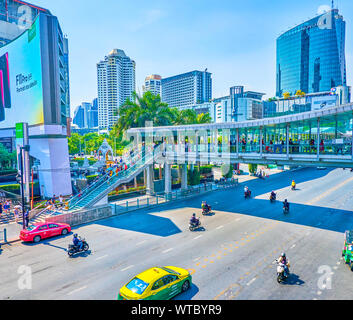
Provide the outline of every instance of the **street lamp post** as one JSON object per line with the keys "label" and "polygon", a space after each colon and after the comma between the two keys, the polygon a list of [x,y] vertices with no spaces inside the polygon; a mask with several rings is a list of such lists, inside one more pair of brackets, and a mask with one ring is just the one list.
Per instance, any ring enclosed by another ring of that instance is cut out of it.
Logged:
{"label": "street lamp post", "polygon": [[22,211],[23,229],[26,229],[25,222],[25,206],[24,189],[24,183],[23,178],[24,174],[23,173],[24,169],[23,162],[23,150],[29,152],[30,148],[29,145],[25,145],[27,146],[20,147],[20,160],[21,178],[21,187],[22,205]]}

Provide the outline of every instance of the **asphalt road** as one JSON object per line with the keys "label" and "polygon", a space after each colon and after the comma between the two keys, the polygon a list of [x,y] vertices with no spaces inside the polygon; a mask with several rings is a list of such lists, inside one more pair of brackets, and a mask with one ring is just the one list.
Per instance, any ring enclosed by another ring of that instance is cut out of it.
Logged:
{"label": "asphalt road", "polygon": [[[193,286],[189,291],[176,297],[176,299],[222,299],[353,299],[351,287],[353,274],[341,258],[344,230],[353,228],[353,174],[349,170],[335,169],[321,170],[307,168],[275,175],[266,180],[253,180],[246,183],[253,192],[253,199],[245,200],[243,196],[243,184],[235,189],[214,192],[203,196],[145,211],[139,211],[86,225],[74,230],[88,241],[91,251],[69,259],[66,252],[67,245],[71,242],[72,235],[51,239],[38,244],[26,244],[20,243],[4,246],[0,256],[0,299],[56,299],[60,300],[75,299],[116,299],[118,290],[134,276],[148,268],[156,266],[177,266],[189,269],[193,276]],[[291,276],[287,283],[281,284],[276,283],[276,266],[273,262],[285,250],[291,263]],[[201,218],[204,229],[193,232],[188,231],[188,220],[194,211],[201,217],[201,200],[208,200],[216,214]],[[287,198],[291,204],[290,214],[283,216],[281,202],[273,204],[268,200],[270,191],[275,189],[279,201]],[[32,268],[31,289],[19,289],[22,279],[23,265]],[[290,191],[291,180],[296,179],[298,190]]]}

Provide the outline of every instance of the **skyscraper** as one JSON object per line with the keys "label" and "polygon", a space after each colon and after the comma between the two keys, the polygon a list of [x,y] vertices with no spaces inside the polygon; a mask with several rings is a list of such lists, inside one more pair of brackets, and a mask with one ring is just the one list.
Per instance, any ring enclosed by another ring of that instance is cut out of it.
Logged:
{"label": "skyscraper", "polygon": [[161,95],[161,83],[162,77],[158,75],[151,75],[147,77],[146,77],[144,86],[143,87],[143,92],[147,92],[149,91],[155,95]]}
{"label": "skyscraper", "polygon": [[212,98],[212,80],[211,73],[207,72],[207,68],[205,71],[194,71],[162,79],[162,101],[166,103],[171,107],[179,107],[191,106],[205,102],[209,102]]}
{"label": "skyscraper", "polygon": [[60,123],[65,126],[67,125],[67,118],[70,118],[70,98],[69,77],[68,40],[64,35],[61,29],[58,19],[52,15],[50,11],[33,4],[21,0],[4,0],[0,2],[0,47],[5,45],[19,36],[25,31],[31,27],[39,13],[45,14],[46,18],[46,26],[48,29],[49,42],[50,50],[55,57],[53,59],[53,69],[58,71],[57,83],[60,88],[60,114],[52,119],[54,123]]}
{"label": "skyscraper", "polygon": [[338,9],[332,9],[289,30],[278,37],[277,42],[277,84],[276,95],[281,97],[283,93],[288,92],[293,95],[299,90],[308,93],[312,93],[325,91],[329,91],[334,87],[346,85],[345,37],[345,32],[346,24],[342,17],[339,13]]}
{"label": "skyscraper", "polygon": [[135,77],[135,68],[136,66],[135,61],[131,60],[124,52],[123,50],[113,49],[105,59],[97,64],[98,96],[98,121],[99,129],[110,129],[116,123],[120,106],[122,106],[128,98],[132,100],[132,92],[136,90]]}

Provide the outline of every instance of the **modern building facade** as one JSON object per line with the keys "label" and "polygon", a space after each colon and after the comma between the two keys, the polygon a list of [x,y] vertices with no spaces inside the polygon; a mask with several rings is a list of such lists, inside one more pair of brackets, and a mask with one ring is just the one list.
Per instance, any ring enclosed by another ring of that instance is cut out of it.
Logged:
{"label": "modern building facade", "polygon": [[113,49],[105,58],[105,59],[97,64],[98,100],[98,124],[100,129],[110,129],[117,121],[119,114],[119,108],[125,103],[128,98],[132,99],[132,93],[136,90],[135,73],[136,66],[135,61],[128,57],[123,50],[117,49]]}
{"label": "modern building facade", "polygon": [[162,86],[161,82],[162,78],[160,75],[151,75],[147,77],[146,77],[144,86],[143,87],[143,91],[144,93],[149,91],[150,92],[155,95],[161,95],[162,89],[161,91]]}
{"label": "modern building facade", "polygon": [[92,103],[84,102],[79,106],[75,109],[73,123],[75,125],[80,129],[94,129],[94,128],[98,129],[98,107],[95,99]]}
{"label": "modern building facade", "polygon": [[84,128],[85,124],[84,117],[84,109],[81,105],[77,107],[74,112],[73,124],[77,126],[79,128]]}
{"label": "modern building facade", "polygon": [[260,119],[263,117],[263,103],[262,98],[265,94],[252,91],[244,91],[244,86],[235,86],[230,88],[230,95],[214,99],[209,102],[183,107],[181,109],[194,109],[198,114],[203,113],[209,113],[213,123],[219,123],[236,122]]}
{"label": "modern building facade", "polygon": [[18,0],[2,0],[0,3],[0,47],[4,46],[16,38],[32,26],[32,25],[39,13],[43,13],[47,18],[46,25],[51,42],[49,44],[54,55],[53,66],[58,71],[57,76],[57,82],[59,83],[60,91],[60,123],[65,126],[67,125],[67,118],[70,118],[70,98],[69,75],[69,60],[68,56],[69,52],[68,43],[68,39],[64,36],[57,18],[51,14],[49,10],[40,7],[30,3]]}
{"label": "modern building facade", "polygon": [[341,87],[332,88],[331,91],[313,93],[302,96],[292,96],[288,98],[271,99],[263,102],[264,108],[264,112],[263,117],[265,118],[288,115],[289,114],[294,114],[311,111],[323,109],[348,104],[351,102],[351,87],[345,86],[339,86]]}
{"label": "modern building facade", "polygon": [[333,9],[328,12],[324,13],[297,26],[284,33],[277,38],[277,75],[276,79],[277,83],[276,95],[281,98],[286,91],[293,96],[299,90],[307,93],[311,93],[329,91],[334,87],[346,85],[345,37],[346,24],[342,17],[337,9]]}
{"label": "modern building facade", "polygon": [[196,105],[211,101],[212,97],[212,74],[206,71],[194,71],[162,79],[162,101],[166,103],[171,107],[178,107],[178,108]]}

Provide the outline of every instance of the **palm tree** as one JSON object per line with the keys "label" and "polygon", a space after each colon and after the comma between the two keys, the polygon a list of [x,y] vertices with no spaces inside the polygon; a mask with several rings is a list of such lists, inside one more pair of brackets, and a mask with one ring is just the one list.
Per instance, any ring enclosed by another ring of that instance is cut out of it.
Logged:
{"label": "palm tree", "polygon": [[163,126],[172,125],[175,119],[175,113],[170,109],[166,103],[161,102],[161,99],[159,95],[154,95],[150,92],[143,93],[143,96],[139,96],[135,91],[132,95],[132,101],[129,98],[125,103],[119,110],[119,119],[117,124],[117,128],[119,132],[123,132],[130,128],[145,127],[146,121],[152,121],[154,126]]}

